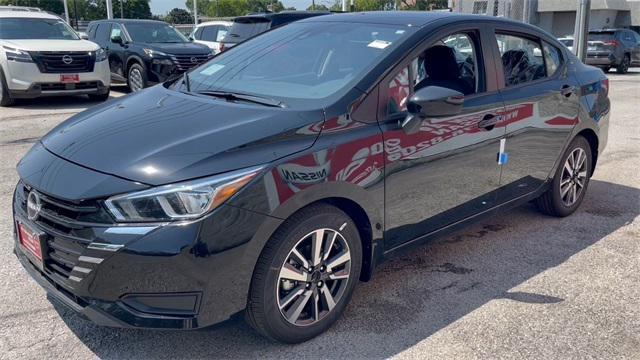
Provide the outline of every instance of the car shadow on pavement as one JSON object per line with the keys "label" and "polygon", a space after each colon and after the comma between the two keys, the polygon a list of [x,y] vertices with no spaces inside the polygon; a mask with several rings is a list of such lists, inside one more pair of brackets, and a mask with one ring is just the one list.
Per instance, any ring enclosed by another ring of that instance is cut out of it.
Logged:
{"label": "car shadow on pavement", "polygon": [[507,301],[506,306],[548,306],[561,303],[565,300],[556,294],[527,292],[514,288],[548,269],[561,265],[570,258],[633,221],[640,212],[640,190],[612,183],[592,180],[584,203],[574,215],[561,219],[541,215],[531,203],[470,227],[448,237],[436,240],[401,257],[390,260],[379,268],[371,282],[360,284],[342,318],[327,333],[301,345],[284,345],[271,342],[257,335],[239,316],[219,325],[196,331],[162,331],[115,329],[99,327],[81,319],[54,300],[54,306],[68,326],[82,342],[100,358],[269,358],[296,357],[349,358],[385,358],[404,351],[491,301]]}

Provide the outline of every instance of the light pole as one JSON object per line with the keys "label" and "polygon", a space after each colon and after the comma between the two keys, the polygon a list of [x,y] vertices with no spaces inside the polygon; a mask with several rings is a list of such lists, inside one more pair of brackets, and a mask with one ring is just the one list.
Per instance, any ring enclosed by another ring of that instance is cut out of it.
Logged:
{"label": "light pole", "polygon": [[194,27],[198,25],[198,13],[197,4],[197,0],[193,0],[194,16]]}
{"label": "light pole", "polygon": [[70,23],[69,12],[68,7],[67,0],[63,0],[65,15],[66,21],[69,25]]}

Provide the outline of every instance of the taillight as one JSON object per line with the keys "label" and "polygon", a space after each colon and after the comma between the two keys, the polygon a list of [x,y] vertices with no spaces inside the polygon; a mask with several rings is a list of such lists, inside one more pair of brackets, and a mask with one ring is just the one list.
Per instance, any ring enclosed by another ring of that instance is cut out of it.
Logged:
{"label": "taillight", "polygon": [[601,81],[601,87],[604,93],[604,96],[607,97],[608,97],[609,83],[609,82],[608,78],[605,78],[605,79]]}
{"label": "taillight", "polygon": [[616,40],[608,40],[610,41],[605,41],[604,44],[607,45],[615,47],[619,46],[621,44]]}

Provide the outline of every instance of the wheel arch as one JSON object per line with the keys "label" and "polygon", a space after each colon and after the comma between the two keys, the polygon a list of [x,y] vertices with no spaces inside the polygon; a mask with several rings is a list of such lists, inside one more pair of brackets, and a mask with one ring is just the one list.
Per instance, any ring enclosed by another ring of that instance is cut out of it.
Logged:
{"label": "wheel arch", "polygon": [[127,60],[126,65],[124,77],[128,79],[128,73],[131,66],[135,63],[139,64],[141,66],[146,70],[144,63],[144,61],[139,56],[135,55],[131,55]]}
{"label": "wheel arch", "polygon": [[586,128],[577,133],[576,136],[581,136],[585,138],[591,147],[592,159],[591,176],[595,170],[595,168],[597,163],[599,146],[599,141],[598,137],[594,131],[590,128]]}

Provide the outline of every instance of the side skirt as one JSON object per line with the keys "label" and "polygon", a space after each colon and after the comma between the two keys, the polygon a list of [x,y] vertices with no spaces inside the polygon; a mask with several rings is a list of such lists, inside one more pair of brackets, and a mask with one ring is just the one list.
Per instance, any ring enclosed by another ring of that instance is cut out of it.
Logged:
{"label": "side skirt", "polygon": [[429,233],[420,236],[414,239],[387,250],[382,254],[382,258],[375,264],[379,264],[389,259],[406,253],[414,248],[425,244],[437,238],[443,237],[463,228],[497,214],[522,205],[542,195],[549,187],[551,183],[548,182],[532,192],[506,202],[464,219],[448,225]]}

